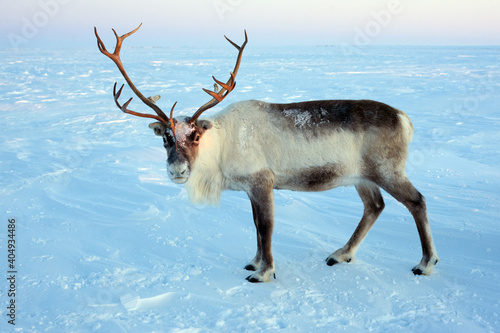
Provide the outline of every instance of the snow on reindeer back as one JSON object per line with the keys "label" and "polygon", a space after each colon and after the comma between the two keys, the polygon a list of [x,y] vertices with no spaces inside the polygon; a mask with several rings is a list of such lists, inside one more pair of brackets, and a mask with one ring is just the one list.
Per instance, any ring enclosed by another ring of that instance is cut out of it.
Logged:
{"label": "snow on reindeer back", "polygon": [[298,109],[289,109],[291,110],[286,110],[282,113],[286,116],[285,117],[291,118],[295,121],[295,126],[301,128],[310,127],[312,126],[311,122],[312,116],[310,112],[309,111],[305,111],[305,112]]}
{"label": "snow on reindeer back", "polygon": [[306,111],[299,109],[290,109],[282,111],[282,112],[285,117],[293,120],[296,128],[297,127],[301,129],[308,128],[313,126],[317,126],[325,124],[329,122],[329,121],[326,117],[328,113],[327,109],[321,108],[314,110],[310,111],[310,110]]}

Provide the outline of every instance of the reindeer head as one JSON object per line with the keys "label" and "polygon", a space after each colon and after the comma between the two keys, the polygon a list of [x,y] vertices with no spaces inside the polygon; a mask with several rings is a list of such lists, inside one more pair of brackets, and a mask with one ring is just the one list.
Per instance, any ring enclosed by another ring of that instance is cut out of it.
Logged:
{"label": "reindeer head", "polygon": [[239,52],[234,70],[230,74],[230,78],[225,83],[213,78],[215,82],[213,91],[202,89],[213,98],[199,108],[192,117],[181,117],[174,119],[172,115],[177,102],[172,106],[169,118],[155,103],[160,99],[159,95],[147,98],[137,89],[128,76],[121,61],[119,54],[123,40],[138,30],[142,24],[138,28],[119,37],[113,28],[117,42],[113,54],[107,51],[97,32],[97,28],[94,28],[99,50],[115,63],[132,90],[141,101],[154,110],[156,115],[140,113],[127,109],[132,99],[131,97],[123,106],[118,101],[124,85],[116,92],[117,82],[114,86],[113,94],[116,105],[125,113],[147,118],[152,118],[159,121],[148,125],[153,129],[155,134],[163,137],[164,145],[168,155],[167,164],[168,175],[173,182],[183,185],[189,178],[191,169],[197,156],[200,142],[204,133],[212,127],[211,122],[198,119],[201,114],[219,103],[234,89],[236,84],[235,77],[238,71],[243,51],[248,41],[246,31],[244,43],[240,46],[225,37]]}
{"label": "reindeer head", "polygon": [[164,146],[167,152],[167,169],[168,175],[172,181],[178,184],[183,184],[188,180],[191,172],[191,168],[195,161],[198,154],[199,146],[203,134],[213,126],[209,120],[199,120],[195,122],[191,122],[191,118],[187,117],[180,117],[172,120],[175,127],[175,132],[160,122],[156,122],[149,125],[154,131],[156,135],[163,137]]}

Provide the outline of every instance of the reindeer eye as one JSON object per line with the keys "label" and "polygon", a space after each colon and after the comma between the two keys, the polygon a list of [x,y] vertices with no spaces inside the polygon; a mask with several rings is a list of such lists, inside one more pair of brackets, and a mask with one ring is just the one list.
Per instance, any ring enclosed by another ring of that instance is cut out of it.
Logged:
{"label": "reindeer eye", "polygon": [[173,138],[170,134],[166,133],[163,137],[164,147],[167,148],[170,146],[172,146],[176,143],[175,142]]}
{"label": "reindeer eye", "polygon": [[196,134],[194,140],[195,143],[199,142],[200,138],[200,135],[198,134]]}

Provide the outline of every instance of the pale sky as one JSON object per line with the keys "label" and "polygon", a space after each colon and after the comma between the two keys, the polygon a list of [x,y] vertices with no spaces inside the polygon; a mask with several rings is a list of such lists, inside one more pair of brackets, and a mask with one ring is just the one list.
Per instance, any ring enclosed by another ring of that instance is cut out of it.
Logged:
{"label": "pale sky", "polygon": [[500,0],[293,0],[186,0],[182,1],[134,0],[107,1],[103,0],[2,0],[0,7],[0,48],[89,47],[95,46],[93,27],[97,27],[106,44],[115,42],[110,28],[116,28],[120,35],[144,23],[139,33],[126,42],[130,45],[153,46],[175,46],[219,43],[223,34],[238,40],[245,28],[255,45],[339,45],[344,44],[361,45],[500,45]]}

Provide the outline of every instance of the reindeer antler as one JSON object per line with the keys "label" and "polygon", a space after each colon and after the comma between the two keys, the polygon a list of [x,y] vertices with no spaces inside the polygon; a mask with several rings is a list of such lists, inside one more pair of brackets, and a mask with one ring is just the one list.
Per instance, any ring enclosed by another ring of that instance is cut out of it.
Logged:
{"label": "reindeer antler", "polygon": [[[99,50],[116,64],[121,73],[132,90],[141,101],[154,110],[157,115],[146,114],[133,111],[128,109],[128,106],[132,100],[131,97],[123,106],[117,101],[120,96],[123,88],[123,84],[117,93],[116,89],[117,83],[114,84],[113,94],[116,105],[124,112],[130,114],[141,117],[157,119],[164,124],[174,132],[175,139],[175,128],[172,116],[174,108],[177,102],[173,106],[170,113],[170,118],[154,103],[160,96],[146,98],[135,86],[127,74],[121,61],[119,53],[124,39],[136,32],[142,26],[142,22],[137,28],[130,32],[120,36],[112,29],[116,38],[116,45],[113,53],[108,52],[104,44],[100,38],[95,27],[94,28],[95,33]],[[213,91],[202,88],[206,92],[213,98],[198,109],[190,119],[190,123],[194,124],[201,114],[205,111],[213,107],[223,100],[235,87],[236,83],[235,78],[239,68],[243,51],[248,41],[246,30],[245,31],[245,41],[240,47],[235,43],[225,36],[226,39],[239,51],[234,69],[230,73],[230,77],[226,83],[220,81],[212,76],[215,82]],[[222,88],[219,92],[218,85]]]}
{"label": "reindeer antler", "polygon": [[[167,126],[173,128],[171,120],[154,102],[160,98],[160,96],[146,98],[135,86],[127,74],[121,61],[119,53],[124,39],[136,32],[142,25],[142,22],[137,28],[132,31],[121,36],[119,36],[114,29],[112,29],[116,38],[116,45],[113,53],[108,52],[104,44],[98,35],[96,27],[93,28],[97,39],[97,44],[100,51],[115,63],[128,84],[132,90],[141,101],[154,110],[157,115],[155,115],[140,113],[127,109],[132,99],[131,97],[122,107],[119,103],[118,100],[123,88],[123,84],[117,93],[116,88],[117,82],[114,86],[113,94],[116,105],[125,113],[131,114],[139,117],[152,118],[158,120]],[[171,111],[172,114],[175,103]]]}
{"label": "reindeer antler", "polygon": [[[235,87],[236,83],[235,78],[239,68],[242,56],[243,51],[248,41],[246,30],[245,31],[245,40],[243,44],[239,46],[228,38],[229,37],[224,36],[239,52],[237,58],[235,66],[232,72],[230,72],[230,77],[226,83],[224,83],[218,80],[213,76],[212,77],[216,83],[214,85],[214,91],[211,91],[204,88],[202,89],[208,94],[214,98],[203,105],[195,112],[190,121],[193,125],[196,121],[203,112],[213,107],[223,100]],[[217,84],[221,86],[222,89],[219,92]]]}

